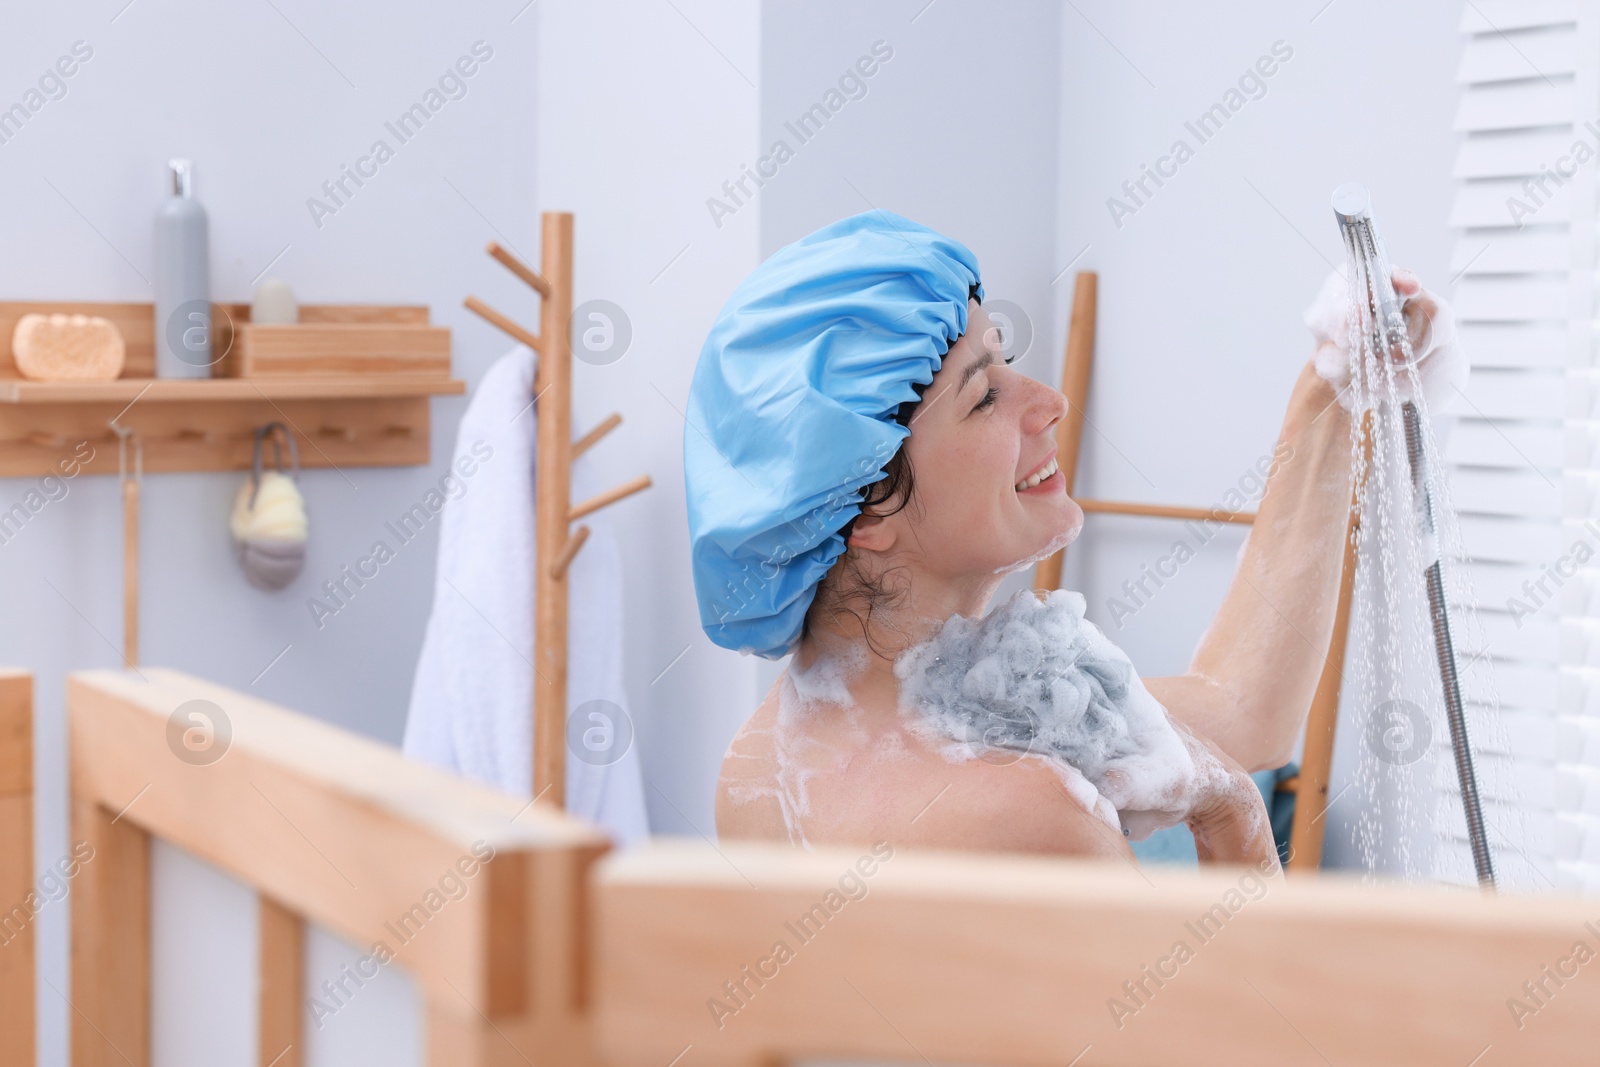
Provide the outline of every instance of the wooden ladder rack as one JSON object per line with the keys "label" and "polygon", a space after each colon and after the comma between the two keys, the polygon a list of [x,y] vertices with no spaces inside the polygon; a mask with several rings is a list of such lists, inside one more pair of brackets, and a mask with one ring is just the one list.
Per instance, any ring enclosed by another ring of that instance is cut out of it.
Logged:
{"label": "wooden ladder rack", "polygon": [[540,327],[537,335],[472,295],[463,301],[466,307],[538,355],[533,399],[537,414],[536,482],[536,599],[533,698],[533,797],[565,809],[565,755],[567,750],[568,570],[589,534],[587,525],[570,530],[572,522],[652,485],[648,474],[640,476],[573,506],[571,499],[571,464],[621,422],[620,414],[613,414],[576,442],[571,430],[571,318],[573,293],[573,215],[568,212],[545,212],[542,216],[541,270],[535,271],[497,243],[490,243],[485,250],[540,296]]}

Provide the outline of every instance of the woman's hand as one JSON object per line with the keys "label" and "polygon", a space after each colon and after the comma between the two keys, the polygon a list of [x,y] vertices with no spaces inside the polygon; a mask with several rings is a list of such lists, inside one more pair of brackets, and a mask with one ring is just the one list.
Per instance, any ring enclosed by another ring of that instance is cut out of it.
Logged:
{"label": "woman's hand", "polygon": [[1271,875],[1281,870],[1267,812],[1255,783],[1238,763],[1201,734],[1196,733],[1175,719],[1172,724],[1188,748],[1196,767],[1196,787],[1194,799],[1185,821],[1193,833],[1200,863],[1240,863],[1260,868],[1263,874]]}
{"label": "woman's hand", "polygon": [[[1391,273],[1417,366],[1421,394],[1429,411],[1440,412],[1466,387],[1469,366],[1456,343],[1453,309],[1441,297],[1423,288],[1417,276],[1406,268],[1394,267]],[[1346,267],[1329,274],[1313,303],[1302,316],[1316,343],[1313,362],[1318,374],[1333,385],[1343,408],[1352,410],[1355,396],[1349,387],[1352,374],[1350,295],[1344,272]],[[1396,389],[1401,402],[1414,398],[1416,390],[1408,373],[1396,375]],[[1400,362],[1404,355],[1395,351],[1390,357]]]}
{"label": "woman's hand", "polygon": [[1143,840],[1155,831],[1185,822],[1194,834],[1199,860],[1204,863],[1238,863],[1256,866],[1267,876],[1279,869],[1277,852],[1265,806],[1255,783],[1241,765],[1209,739],[1167,711],[1167,721],[1189,757],[1192,770],[1186,778],[1174,777],[1169,789],[1151,801],[1145,788],[1147,808],[1135,810],[1120,802],[1128,785],[1128,771],[1117,766],[1106,770],[1098,787],[1117,810],[1125,833],[1134,840]]}

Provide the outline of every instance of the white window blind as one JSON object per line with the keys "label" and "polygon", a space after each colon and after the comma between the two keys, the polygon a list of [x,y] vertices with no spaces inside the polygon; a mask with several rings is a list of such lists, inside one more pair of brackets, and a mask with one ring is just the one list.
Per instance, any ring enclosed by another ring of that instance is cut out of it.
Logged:
{"label": "white window blind", "polygon": [[[1596,189],[1600,181],[1600,0],[1467,0],[1460,26],[1457,184],[1450,220],[1457,233],[1451,268],[1463,347],[1473,366],[1466,398],[1457,397],[1446,452],[1486,648],[1457,647],[1460,657],[1489,656],[1509,753],[1482,730],[1474,739],[1481,778],[1506,786],[1483,797],[1497,864],[1527,873],[1532,886],[1590,893],[1600,891],[1600,604],[1600,383],[1595,374]],[[1437,784],[1441,802],[1460,810],[1452,763],[1442,759]],[[1470,882],[1471,866],[1463,832],[1446,859],[1450,870]],[[1475,723],[1488,714],[1480,695],[1468,714]],[[1516,803],[1529,813],[1523,821],[1508,817]]]}

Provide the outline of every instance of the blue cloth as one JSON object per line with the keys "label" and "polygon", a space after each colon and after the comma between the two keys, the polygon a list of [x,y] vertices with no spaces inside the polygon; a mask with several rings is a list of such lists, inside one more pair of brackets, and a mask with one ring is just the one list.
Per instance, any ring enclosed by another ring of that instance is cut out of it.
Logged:
{"label": "blue cloth", "polygon": [[702,627],[719,646],[776,660],[793,650],[818,583],[845,549],[841,528],[859,513],[865,487],[877,481],[909,432],[896,416],[931,381],[948,349],[966,331],[968,299],[982,296],[977,260],[964,245],[899,215],[877,209],[837,221],[779,250],[742,282],[722,308],[704,343],[690,388],[684,439],[684,464],[692,571]]}

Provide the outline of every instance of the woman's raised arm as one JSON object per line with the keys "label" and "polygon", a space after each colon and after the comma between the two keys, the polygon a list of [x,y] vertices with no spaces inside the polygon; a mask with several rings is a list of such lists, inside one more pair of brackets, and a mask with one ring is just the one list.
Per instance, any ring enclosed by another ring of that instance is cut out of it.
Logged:
{"label": "woman's raised arm", "polygon": [[[1343,275],[1335,271],[1304,315],[1318,346],[1295,385],[1274,455],[1279,458],[1271,473],[1237,571],[1219,611],[1199,643],[1186,675],[1146,680],[1147,688],[1172,714],[1208,736],[1250,772],[1278,767],[1290,760],[1327,657],[1337,601],[1352,487],[1350,408],[1360,406],[1350,383],[1349,295]],[[1392,280],[1400,297],[1417,370],[1396,381],[1402,400],[1420,389],[1427,411],[1441,411],[1465,385],[1468,364],[1455,342],[1454,316],[1447,303],[1423,287],[1414,272],[1396,266]],[[1403,359],[1397,348],[1390,358]]]}
{"label": "woman's raised arm", "polygon": [[1271,472],[1238,569],[1218,613],[1202,637],[1186,675],[1144,679],[1147,689],[1176,717],[1203,733],[1249,771],[1278,767],[1291,757],[1325,661],[1333,626],[1351,495],[1350,417],[1337,401],[1335,391],[1308,361],[1294,388],[1280,435],[1277,462]]}

